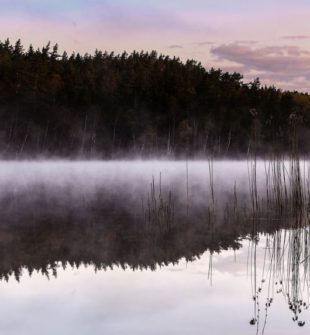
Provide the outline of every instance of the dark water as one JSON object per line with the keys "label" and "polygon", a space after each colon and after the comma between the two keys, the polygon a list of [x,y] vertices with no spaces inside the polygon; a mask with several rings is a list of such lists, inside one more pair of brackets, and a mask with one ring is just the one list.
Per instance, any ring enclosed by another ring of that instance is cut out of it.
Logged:
{"label": "dark water", "polygon": [[288,163],[259,162],[255,165],[246,161],[194,162],[130,162],[6,162],[0,164],[0,277],[1,305],[0,331],[4,334],[209,334],[299,334],[309,332],[310,318],[309,307],[309,262],[310,231],[308,224],[308,163],[303,161],[298,167],[298,179]]}

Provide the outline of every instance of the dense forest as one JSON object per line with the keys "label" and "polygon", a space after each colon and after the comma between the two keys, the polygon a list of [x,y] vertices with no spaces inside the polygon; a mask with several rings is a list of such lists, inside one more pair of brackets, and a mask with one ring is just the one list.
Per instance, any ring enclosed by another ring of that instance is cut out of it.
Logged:
{"label": "dense forest", "polygon": [[267,152],[287,152],[298,136],[299,148],[306,153],[310,123],[310,95],[301,93],[283,91],[274,87],[261,86],[259,79],[244,84],[242,74],[224,72],[219,69],[207,69],[193,59],[182,63],[179,59],[158,54],[154,51],[117,54],[97,51],[92,55],[59,53],[57,44],[53,47],[49,43],[41,49],[35,50],[31,45],[26,52],[19,39],[14,45],[7,40],[0,43],[0,154],[2,158],[39,157],[63,157],[108,158],[129,155],[137,156],[162,155],[171,157],[212,155],[240,155],[255,151],[259,154]]}

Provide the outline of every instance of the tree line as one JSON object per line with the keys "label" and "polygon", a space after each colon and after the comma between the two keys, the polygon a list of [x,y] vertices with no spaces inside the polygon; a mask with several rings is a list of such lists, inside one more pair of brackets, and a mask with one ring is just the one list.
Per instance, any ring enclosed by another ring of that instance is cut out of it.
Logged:
{"label": "tree line", "polygon": [[286,152],[291,146],[293,134],[298,135],[299,147],[303,150],[307,150],[310,106],[309,94],[280,90],[273,86],[262,86],[258,78],[249,83],[244,83],[242,74],[224,72],[220,69],[206,68],[193,59],[183,62],[178,58],[159,54],[155,51],[116,54],[96,50],[94,54],[64,53],[60,55],[57,44],[53,46],[49,43],[40,49],[34,49],[31,44],[26,51],[19,39],[14,45],[8,39],[0,43],[0,153],[2,157],[23,157],[27,156],[62,157],[108,158],[127,155],[136,155],[140,156],[161,155],[174,157],[204,155],[226,155],[245,154],[254,150],[260,153],[268,151]]}

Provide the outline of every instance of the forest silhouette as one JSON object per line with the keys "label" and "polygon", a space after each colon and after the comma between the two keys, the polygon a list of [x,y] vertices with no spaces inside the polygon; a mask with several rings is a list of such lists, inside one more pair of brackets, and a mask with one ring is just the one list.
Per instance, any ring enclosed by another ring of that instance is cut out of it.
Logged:
{"label": "forest silhouette", "polygon": [[259,153],[274,151],[285,152],[289,146],[292,119],[298,123],[299,144],[302,150],[307,151],[310,103],[309,95],[304,93],[283,91],[274,87],[262,86],[258,78],[249,83],[244,83],[242,74],[224,72],[219,69],[207,69],[193,59],[183,62],[179,59],[152,52],[138,52],[117,54],[97,51],[92,55],[59,53],[57,44],[53,46],[49,43],[41,49],[34,49],[31,45],[26,52],[20,40],[12,45],[8,39],[0,44],[0,154],[4,157],[44,156],[106,158],[128,155],[162,155],[176,157],[187,155],[191,156],[208,154],[221,155],[245,154],[252,150],[255,136],[255,150]]}

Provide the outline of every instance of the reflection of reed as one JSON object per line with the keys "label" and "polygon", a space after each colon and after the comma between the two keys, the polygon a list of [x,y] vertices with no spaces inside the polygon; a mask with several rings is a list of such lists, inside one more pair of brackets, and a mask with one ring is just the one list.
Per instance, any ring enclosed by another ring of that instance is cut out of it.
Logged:
{"label": "reflection of reed", "polygon": [[[249,250],[253,301],[254,305],[254,315],[249,324],[256,326],[256,333],[264,333],[268,316],[268,311],[275,299],[275,294],[282,294],[289,308],[293,314],[291,319],[301,327],[306,324],[301,317],[303,310],[309,308],[310,266],[309,248],[310,244],[309,211],[309,182],[306,178],[306,165],[303,166],[303,177],[299,158],[294,154],[289,161],[279,158],[275,158],[265,163],[265,173],[266,197],[259,198],[257,190],[256,164],[255,160],[248,163],[248,171],[252,209],[252,233],[249,237],[251,246]],[[266,231],[266,240],[263,270],[259,280],[257,261],[257,250],[261,232]],[[262,294],[266,295],[263,308],[262,304]],[[264,307],[264,315],[261,313]]]}
{"label": "reflection of reed", "polygon": [[309,179],[306,178],[306,166],[304,163],[303,172],[303,177],[299,159],[294,157],[289,160],[285,160],[280,157],[274,157],[273,159],[264,162],[264,167],[265,175],[263,176],[265,181],[265,197],[263,194],[262,189],[259,193],[259,183],[257,177],[257,163],[254,159],[247,162],[248,170],[249,196],[253,215],[259,214],[259,212],[269,213],[280,219],[281,215],[294,214],[305,211],[305,205],[309,203],[309,196],[310,192],[309,187]]}
{"label": "reflection of reed", "polygon": [[[290,229],[276,231],[266,236],[264,263],[260,281],[257,272],[257,256],[256,252],[257,248],[257,240],[252,239],[251,248],[252,251],[251,256],[253,298],[254,302],[254,316],[250,323],[257,326],[257,333],[260,329],[262,334],[264,333],[268,315],[268,310],[271,306],[275,298],[275,293],[283,296],[289,308],[293,314],[291,319],[301,327],[305,325],[305,321],[301,318],[302,311],[309,308],[310,270],[309,248],[310,242],[310,230],[308,218],[298,215],[292,223]],[[266,299],[264,307],[264,321],[262,325],[259,324],[261,315],[260,300],[262,293],[265,293]]]}
{"label": "reflection of reed", "polygon": [[174,222],[174,203],[171,190],[170,192],[169,190],[167,198],[162,192],[161,183],[161,177],[160,175],[159,188],[158,194],[156,191],[154,176],[152,179],[152,181],[149,194],[148,193],[147,206],[145,210],[142,202],[142,210],[148,224],[152,226],[156,226],[162,229],[170,230]]}
{"label": "reflection of reed", "polygon": [[209,173],[209,177],[210,191],[211,195],[212,205],[214,208],[215,202],[214,185],[214,169],[213,158],[212,156],[208,158]]}

